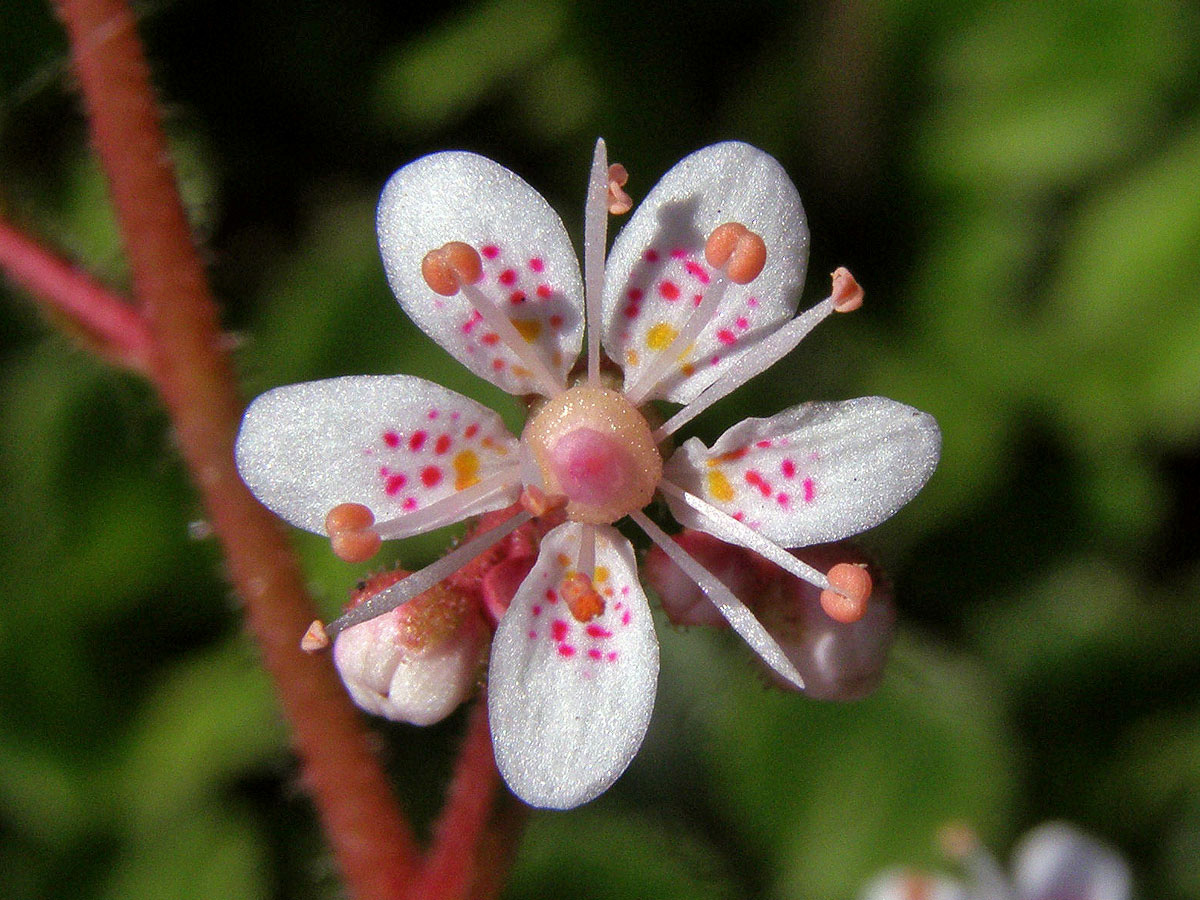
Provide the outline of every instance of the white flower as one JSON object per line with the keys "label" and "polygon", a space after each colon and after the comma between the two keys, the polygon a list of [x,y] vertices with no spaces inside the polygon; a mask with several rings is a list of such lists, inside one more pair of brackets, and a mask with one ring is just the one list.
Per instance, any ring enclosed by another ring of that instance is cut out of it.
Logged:
{"label": "white flower", "polygon": [[[603,141],[597,143],[585,212],[584,278],[562,222],[542,198],[513,172],[470,152],[443,152],[424,157],[397,171],[384,190],[378,213],[379,243],[390,284],[411,319],[469,369],[512,394],[543,396],[518,439],[507,432],[496,414],[466,397],[413,376],[355,376],[278,388],[257,399],[247,412],[237,444],[238,468],[258,498],[291,524],[330,536],[340,556],[366,559],[382,539],[411,535],[522,501],[528,511],[470,539],[442,559],[363,603],[329,626],[331,635],[395,607],[441,580],[546,507],[565,504],[566,522],[546,535],[536,562],[494,634],[489,675],[490,716],[498,766],[513,792],[532,805],[568,809],[598,796],[623,772],[641,744],[653,706],[658,667],[658,645],[630,543],[612,526],[627,515],[699,585],[730,623],[780,676],[802,687],[800,674],[748,609],[642,512],[659,491],[680,523],[754,550],[835,596],[862,597],[861,570],[849,565],[831,569],[833,582],[783,549],[831,541],[865,530],[889,517],[924,485],[939,459],[940,435],[931,416],[881,397],[795,406],[769,419],[749,419],[726,432],[710,450],[693,438],[664,462],[659,450],[680,425],[785,355],[826,315],[858,306],[862,293],[840,269],[832,296],[795,318],[809,240],[799,197],[778,162],[741,142],[712,145],[682,160],[654,188],[616,239],[605,266],[607,215],[622,209],[623,169],[608,166]],[[685,405],[655,429],[639,408],[652,399]],[[623,371],[623,384],[602,371],[600,347]],[[582,375],[571,377],[587,333],[588,354]]]}
{"label": "white flower", "polygon": [[967,885],[946,877],[901,870],[888,871],[870,883],[861,896],[863,900],[1129,900],[1132,893],[1132,880],[1127,864],[1117,852],[1066,823],[1052,822],[1040,825],[1027,833],[1014,852],[1012,878],[1008,880],[996,859],[967,832],[959,830],[952,839],[955,845],[947,848],[963,862],[969,876]]}

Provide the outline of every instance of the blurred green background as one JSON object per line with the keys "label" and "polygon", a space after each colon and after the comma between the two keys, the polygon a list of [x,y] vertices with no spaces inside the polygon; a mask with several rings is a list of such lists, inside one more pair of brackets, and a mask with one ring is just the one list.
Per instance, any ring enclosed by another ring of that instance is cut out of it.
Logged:
{"label": "blurred green background", "polygon": [[[692,432],[711,439],[740,416],[775,412],[784,383],[789,402],[882,393],[936,414],[946,434],[943,463],[924,494],[866,540],[895,578],[901,628],[889,675],[873,699],[841,707],[765,689],[746,648],[730,636],[661,629],[664,657],[657,710],[645,748],[616,787],[581,811],[534,814],[505,897],[852,899],[868,876],[889,863],[940,864],[931,836],[946,819],[966,819],[1000,852],[1031,824],[1062,816],[1121,847],[1146,898],[1200,898],[1200,14],[1187,2],[1060,0],[1054,4],[932,0],[850,3],[512,0],[422,5],[415,14],[383,0],[171,0],[138,4],[185,191],[205,247],[248,396],[277,384],[363,371],[419,373],[495,404],[518,423],[515,405],[484,387],[415,330],[388,293],[374,243],[373,202],[392,169],[436,148],[472,148],[516,170],[549,198],[578,240],[590,145],[603,134],[638,200],[677,158],[716,139],[746,139],[778,157],[793,176],[809,212],[813,251],[805,303],[822,297],[834,266],[849,265],[868,290],[864,312],[828,323],[781,367],[771,391],[745,389],[701,418]],[[285,735],[155,398],[142,382],[97,363],[8,287],[0,287],[0,509],[0,898],[336,898],[341,890],[286,747]],[[0,33],[0,202],[5,213],[120,288],[127,273],[66,66],[64,37],[41,0],[5,0]],[[430,730],[380,725],[401,792],[420,823],[432,816],[463,722],[461,714]],[[320,603],[334,611],[356,575],[318,542],[296,536]],[[394,551],[411,566],[433,558],[445,534],[408,542]]]}

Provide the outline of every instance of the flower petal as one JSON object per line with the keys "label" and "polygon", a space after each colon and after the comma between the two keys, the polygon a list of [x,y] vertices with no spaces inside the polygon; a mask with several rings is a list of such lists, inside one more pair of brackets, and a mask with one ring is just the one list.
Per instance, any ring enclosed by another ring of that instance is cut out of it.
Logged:
{"label": "flower petal", "polygon": [[545,535],[537,562],[502,619],[494,638],[489,678],[489,710],[497,763],[513,793],[532,806],[565,809],[585,803],[603,792],[625,770],[643,740],[653,706],[658,668],[658,648],[647,600],[639,584],[632,549],[627,540],[609,526],[595,526],[595,586],[605,602],[602,614],[580,623],[567,608],[562,590],[578,559],[585,526],[568,522]]}
{"label": "flower petal", "polygon": [[959,883],[944,877],[905,869],[892,869],[881,874],[868,884],[860,896],[860,900],[966,900],[967,894],[963,886]]}
{"label": "flower petal", "polygon": [[[235,448],[239,473],[261,502],[295,526],[323,535],[325,515],[339,503],[362,503],[371,509],[378,523],[418,515],[432,504],[459,495],[467,500],[438,517],[422,520],[422,531],[513,503],[519,491],[516,474],[517,443],[497,414],[470,399],[419,377],[399,376],[351,376],[276,388],[255,399],[245,414]],[[486,478],[502,478],[504,470],[513,470],[513,483],[476,497]],[[394,530],[387,537],[403,536],[403,530]]]}
{"label": "flower petal", "polygon": [[426,254],[452,241],[465,242],[481,254],[484,278],[475,285],[505,315],[550,371],[563,378],[580,352],[584,330],[582,286],[577,257],[559,217],[533,188],[506,168],[483,157],[467,152],[444,152],[423,157],[397,171],[386,184],[380,202],[377,222],[381,252],[390,285],[405,311],[420,328],[473,372],[512,394],[544,393],[542,383],[514,351],[485,323],[463,290],[451,297],[439,296],[424,282],[421,263]]}
{"label": "flower petal", "polygon": [[708,237],[717,226],[736,220],[762,237],[767,249],[765,268],[747,285],[729,284],[714,316],[649,396],[688,403],[717,378],[731,360],[794,315],[803,280],[809,240],[799,195],[779,163],[763,151],[742,143],[730,142],[709,146],[688,156],[669,171],[645,199],[616,239],[607,266],[604,300],[605,351],[626,370],[626,387],[633,385],[646,365],[682,328],[710,284],[715,284],[715,270],[705,261],[704,248]]}
{"label": "flower petal", "polygon": [[[940,433],[933,417],[898,402],[879,397],[866,397],[839,403],[806,403],[767,419],[748,419],[728,430],[709,450],[697,439],[688,440],[664,466],[664,477],[785,547],[799,547],[842,539],[885,521],[918,492],[935,469],[940,451]],[[668,494],[671,511],[682,524],[700,530],[708,530],[689,506]]]}
{"label": "flower petal", "polygon": [[1014,855],[1014,877],[1018,896],[1025,900],[1052,900],[1059,897],[1070,897],[1082,900],[1127,900],[1132,892],[1132,881],[1128,865],[1115,851],[1064,823],[1046,823],[1027,833]]}

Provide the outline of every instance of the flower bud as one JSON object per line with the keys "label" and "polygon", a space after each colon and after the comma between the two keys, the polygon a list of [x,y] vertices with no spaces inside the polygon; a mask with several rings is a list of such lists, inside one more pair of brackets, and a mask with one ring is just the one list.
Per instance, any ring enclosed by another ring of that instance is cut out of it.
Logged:
{"label": "flower bud", "polygon": [[[844,701],[860,699],[872,693],[881,678],[893,635],[895,617],[890,586],[876,575],[877,587],[871,595],[864,616],[851,624],[837,621],[827,614],[820,603],[821,590],[799,579],[751,551],[724,542],[700,532],[686,530],[676,538],[685,550],[721,581],[754,612],[805,680],[805,693],[813,698]],[[658,594],[667,617],[676,624],[724,624],[720,614],[695,585],[656,547],[649,552],[644,568],[645,576]],[[846,542],[794,550],[794,555],[819,569],[828,569],[837,563],[865,563],[862,553]]]}
{"label": "flower bud", "polygon": [[[440,584],[385,614],[339,633],[333,648],[334,662],[351,697],[364,710],[392,720],[427,726],[442,720],[470,696],[478,685],[490,633],[475,601],[464,593]],[[409,574],[398,570],[373,576],[355,593],[352,605],[360,603]]]}

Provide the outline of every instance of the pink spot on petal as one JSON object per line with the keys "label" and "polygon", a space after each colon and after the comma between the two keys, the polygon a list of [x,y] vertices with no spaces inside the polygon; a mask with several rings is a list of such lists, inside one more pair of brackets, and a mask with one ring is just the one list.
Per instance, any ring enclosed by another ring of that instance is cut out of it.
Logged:
{"label": "pink spot on petal", "polygon": [[557,649],[560,656],[566,657],[568,658],[574,656],[576,652],[576,648],[573,646],[565,644],[560,644]]}
{"label": "pink spot on petal", "polygon": [[722,344],[729,345],[736,343],[736,336],[728,329],[720,329],[717,334],[718,339]]}
{"label": "pink spot on petal", "polygon": [[494,346],[499,343],[499,335],[493,332],[490,332],[483,335],[481,342],[485,345],[490,346]]}
{"label": "pink spot on petal", "polygon": [[451,448],[452,440],[448,434],[442,434],[436,439],[434,450],[435,454],[441,455],[447,452]]}
{"label": "pink spot on petal", "polygon": [[[620,592],[622,596],[627,596],[630,592],[630,587],[627,585],[622,587]],[[618,608],[620,607],[620,604],[617,604]]]}
{"label": "pink spot on petal", "polygon": [[757,308],[760,301],[755,297],[751,296],[747,301],[747,305],[752,308]]}
{"label": "pink spot on petal", "polygon": [[569,627],[566,621],[561,619],[557,619],[552,623],[551,630],[551,636],[556,641],[563,641],[567,636],[569,632]]}
{"label": "pink spot on petal", "polygon": [[465,438],[473,438],[479,433],[479,425],[474,423],[466,427],[464,434]]}
{"label": "pink spot on petal", "polygon": [[398,446],[400,442],[400,437],[395,431],[388,431],[383,434],[383,442],[389,447],[394,448]]}
{"label": "pink spot on petal", "polygon": [[648,248],[643,254],[643,260],[647,262],[652,263],[659,261],[660,257],[658,252],[653,248]]}
{"label": "pink spot on petal", "polygon": [[805,478],[802,484],[804,495],[804,502],[811,503],[815,498],[815,484],[812,478]]}
{"label": "pink spot on petal", "polygon": [[694,307],[699,307],[703,300],[703,294],[694,294],[692,297],[692,302]]}
{"label": "pink spot on petal", "polygon": [[533,616],[538,616],[542,613],[542,608],[539,604],[534,604],[531,610]]}
{"label": "pink spot on petal", "polygon": [[586,632],[589,636],[597,638],[607,638],[612,637],[612,632],[602,626],[593,623],[587,626]]}
{"label": "pink spot on petal", "polygon": [[663,298],[669,301],[673,301],[677,300],[680,294],[679,288],[674,282],[668,281],[661,281],[658,286],[658,292]]}
{"label": "pink spot on petal", "polygon": [[431,421],[433,421],[437,419],[439,415],[439,411],[435,409],[431,409],[427,414],[427,418]]}
{"label": "pink spot on petal", "polygon": [[417,503],[414,497],[407,497],[402,504],[402,508],[407,511],[411,511],[417,509]]}
{"label": "pink spot on petal", "polygon": [[671,252],[671,257],[677,260],[681,260],[687,258],[687,252],[682,248],[676,247]]}
{"label": "pink spot on petal", "polygon": [[764,439],[756,442],[755,446],[760,449],[769,449],[772,445],[772,441]]}
{"label": "pink spot on petal", "polygon": [[441,482],[443,477],[441,469],[433,466],[428,466],[421,470],[421,480],[423,485],[427,488],[433,488]]}
{"label": "pink spot on petal", "polygon": [[637,317],[640,311],[640,308],[632,304],[624,308],[623,313],[626,317],[632,319]]}
{"label": "pink spot on petal", "polygon": [[740,330],[745,330],[749,328],[748,320],[743,316],[739,317],[735,320],[735,326]]}
{"label": "pink spot on petal", "polygon": [[787,508],[790,503],[790,499],[788,494],[784,493],[779,493],[776,498],[776,499],[780,506]]}
{"label": "pink spot on petal", "polygon": [[510,304],[514,305],[518,305],[524,302],[526,298],[526,294],[522,291],[518,290],[510,294],[509,299]]}
{"label": "pink spot on petal", "polygon": [[591,659],[596,660],[600,660],[603,655],[602,651],[597,648],[592,648],[588,650],[588,655]]}
{"label": "pink spot on petal", "polygon": [[481,250],[482,255],[489,260],[494,259],[499,255],[499,249],[497,246],[489,244],[484,246]]}
{"label": "pink spot on petal", "polygon": [[745,473],[744,478],[747,483],[758,489],[764,497],[769,497],[772,492],[771,486],[757,470],[750,470]]}
{"label": "pink spot on petal", "polygon": [[531,629],[528,633],[528,638],[531,640],[536,640],[537,636],[537,632]]}
{"label": "pink spot on petal", "polygon": [[407,483],[407,477],[403,474],[395,474],[387,477],[385,489],[386,493],[391,496],[395,496],[404,488]]}
{"label": "pink spot on petal", "polygon": [[551,328],[556,331],[561,330],[564,323],[563,316],[555,314],[549,317],[548,321]]}
{"label": "pink spot on petal", "polygon": [[610,651],[606,656],[606,660],[609,662],[615,662],[618,655],[616,651]]}
{"label": "pink spot on petal", "polygon": [[703,267],[693,260],[689,260],[685,265],[686,271],[703,284],[708,284],[711,279]]}
{"label": "pink spot on petal", "polygon": [[641,289],[634,287],[628,290],[626,295],[628,299],[636,303],[641,301],[644,295]]}
{"label": "pink spot on petal", "polygon": [[531,270],[537,273],[541,273],[544,269],[544,262],[540,257],[536,257],[529,260],[528,265]]}
{"label": "pink spot on petal", "polygon": [[794,461],[789,458],[785,458],[781,464],[781,471],[785,478],[793,478],[796,473],[796,467]]}
{"label": "pink spot on petal", "polygon": [[710,364],[714,366],[718,364],[721,360],[720,355],[713,355],[710,359]]}
{"label": "pink spot on petal", "polygon": [[624,626],[629,626],[631,619],[631,614],[629,610],[625,610],[622,614],[621,619],[621,624]]}
{"label": "pink spot on petal", "polygon": [[424,445],[428,436],[424,430],[415,432],[410,436],[408,444],[411,451],[416,452],[420,451]]}
{"label": "pink spot on petal", "polygon": [[514,269],[509,268],[502,271],[498,277],[498,281],[502,284],[508,286],[514,285],[517,279],[517,274]]}
{"label": "pink spot on petal", "polygon": [[537,286],[536,291],[537,296],[542,299],[548,299],[553,293],[552,288],[547,284],[542,283]]}
{"label": "pink spot on petal", "polygon": [[548,589],[545,593],[546,600],[550,603],[554,604],[558,602],[558,595],[554,589]]}

